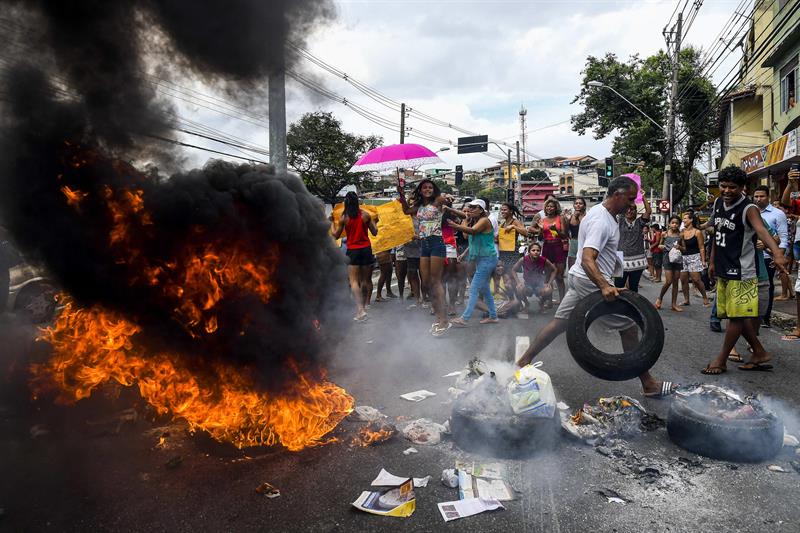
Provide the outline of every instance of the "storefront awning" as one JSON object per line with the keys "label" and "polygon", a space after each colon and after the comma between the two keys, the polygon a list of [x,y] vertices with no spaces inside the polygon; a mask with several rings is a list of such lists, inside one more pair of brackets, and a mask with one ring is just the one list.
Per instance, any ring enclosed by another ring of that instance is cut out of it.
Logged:
{"label": "storefront awning", "polygon": [[750,176],[758,176],[771,171],[778,171],[785,170],[793,162],[800,161],[800,157],[798,149],[798,130],[795,129],[777,139],[776,140],[745,156],[741,160],[741,168]]}

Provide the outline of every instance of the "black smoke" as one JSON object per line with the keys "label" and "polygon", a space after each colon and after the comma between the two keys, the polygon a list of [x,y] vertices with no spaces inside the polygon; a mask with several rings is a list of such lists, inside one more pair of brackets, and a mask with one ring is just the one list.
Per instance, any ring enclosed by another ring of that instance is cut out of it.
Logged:
{"label": "black smoke", "polygon": [[[154,137],[172,137],[169,103],[159,99],[142,74],[155,61],[169,57],[171,62],[155,65],[160,74],[195,75],[245,100],[273,70],[285,67],[284,41],[299,41],[314,26],[332,15],[330,3],[322,1],[65,1],[32,1],[3,2],[4,15],[23,31],[5,35],[5,41],[18,41],[2,76],[2,125],[0,129],[0,223],[8,229],[28,261],[41,263],[80,306],[99,305],[123,314],[143,327],[141,343],[190,355],[198,366],[220,359],[241,362],[258,369],[265,385],[279,385],[286,357],[293,357],[303,369],[313,370],[348,322],[337,309],[346,292],[343,258],[328,236],[328,226],[320,204],[294,175],[276,175],[271,168],[211,161],[201,169],[162,175],[153,167],[139,169],[130,161],[174,165],[181,157]],[[223,248],[234,245],[259,262],[275,261],[276,294],[266,305],[250,292],[231,290],[216,307],[220,328],[211,335],[193,330],[175,315],[175,299],[164,293],[163,284],[149,284],[141,265],[167,265],[186,257],[187,251],[202,252],[209,242]],[[109,231],[113,224],[107,200],[120,197],[127,191],[141,191],[149,220],[130,219],[130,255],[109,244]],[[86,194],[77,206],[66,203],[63,187]]]}

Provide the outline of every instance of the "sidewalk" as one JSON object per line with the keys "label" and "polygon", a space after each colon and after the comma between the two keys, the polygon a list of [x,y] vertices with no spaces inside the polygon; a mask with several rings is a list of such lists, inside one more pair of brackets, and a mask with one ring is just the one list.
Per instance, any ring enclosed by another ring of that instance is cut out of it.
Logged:
{"label": "sidewalk", "polygon": [[[797,323],[797,306],[796,299],[790,299],[792,300],[780,301],[777,300],[773,301],[772,319],[775,324],[785,329],[789,329],[795,327]],[[779,296],[781,292],[780,282],[776,277],[775,295]],[[794,273],[791,277],[793,287],[798,274]]]}

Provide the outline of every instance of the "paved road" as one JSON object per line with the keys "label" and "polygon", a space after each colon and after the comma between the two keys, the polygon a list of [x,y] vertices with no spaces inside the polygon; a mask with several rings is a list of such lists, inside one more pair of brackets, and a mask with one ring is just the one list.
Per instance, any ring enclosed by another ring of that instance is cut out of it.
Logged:
{"label": "paved road", "polygon": [[[736,465],[700,458],[700,465],[678,460],[698,458],[671,444],[663,428],[628,443],[644,465],[657,465],[663,474],[651,484],[626,468],[622,461],[601,455],[592,448],[564,438],[557,450],[522,461],[506,460],[512,484],[520,493],[507,509],[445,524],[439,515],[435,503],[457,499],[457,492],[438,483],[439,473],[458,459],[481,459],[446,442],[433,447],[418,446],[418,455],[401,454],[410,445],[400,437],[371,448],[350,447],[346,441],[357,425],[347,421],[336,431],[344,442],[296,453],[267,449],[245,460],[240,452],[216,445],[201,436],[187,437],[178,426],[169,431],[168,449],[152,449],[158,434],[150,430],[164,421],[141,420],[123,427],[119,434],[94,434],[85,420],[130,406],[132,397],[93,398],[74,407],[50,407],[40,411],[28,408],[24,387],[10,386],[0,395],[0,488],[0,529],[184,531],[194,530],[347,531],[428,531],[458,528],[465,531],[800,531],[800,474],[769,472],[764,465]],[[442,422],[449,416],[447,388],[453,384],[440,376],[462,367],[473,355],[506,361],[513,353],[515,336],[534,335],[547,318],[538,316],[450,332],[446,338],[435,339],[426,334],[432,318],[421,309],[409,310],[397,300],[373,305],[368,323],[356,325],[347,343],[336,351],[330,364],[331,377],[355,396],[359,404],[374,405],[391,417],[427,417]],[[790,432],[800,432],[800,395],[796,384],[800,369],[800,348],[781,342],[776,331],[763,332],[764,344],[776,354],[774,373],[731,372],[715,380],[698,374],[721,343],[721,334],[710,333],[700,299],[695,299],[683,315],[662,311],[667,331],[665,351],[653,371],[659,376],[683,383],[709,381],[730,385],[746,392],[760,391],[782,400],[793,417],[787,420]],[[354,511],[349,505],[383,467],[398,475],[434,476],[431,486],[417,490],[417,511],[408,519],[382,518]],[[541,357],[555,384],[559,398],[573,407],[602,396],[625,394],[641,398],[638,382],[602,382],[587,375],[573,362],[561,337]],[[5,353],[2,368],[6,377],[10,364],[38,357],[29,343],[30,331],[6,326],[0,328]],[[398,395],[424,387],[438,395],[416,404],[401,400]],[[267,500],[253,491],[265,480],[281,489],[281,497]],[[596,491],[611,489],[630,501],[624,505],[611,503]],[[666,417],[667,400],[644,400],[645,406]],[[32,440],[29,431],[36,423],[45,423],[51,433]],[[182,457],[181,465],[170,469],[166,464],[174,456]],[[642,292],[652,298],[655,288],[645,281]],[[772,461],[790,469],[787,455]]]}

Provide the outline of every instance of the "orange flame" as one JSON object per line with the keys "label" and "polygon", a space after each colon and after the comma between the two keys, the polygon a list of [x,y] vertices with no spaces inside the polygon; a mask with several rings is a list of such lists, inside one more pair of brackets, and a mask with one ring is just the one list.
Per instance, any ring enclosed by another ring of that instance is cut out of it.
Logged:
{"label": "orange flame", "polygon": [[296,380],[280,396],[257,390],[245,371],[219,364],[209,370],[210,377],[201,376],[188,368],[177,354],[157,354],[143,358],[134,338],[141,328],[116,314],[94,307],[87,309],[78,308],[71,302],[67,302],[53,327],[44,330],[41,338],[53,345],[54,355],[46,364],[32,366],[35,393],[43,392],[49,383],[55,383],[60,391],[61,402],[75,401],[90,396],[93,390],[105,382],[114,381],[126,386],[137,386],[142,397],[160,414],[171,413],[173,417],[185,420],[192,431],[203,430],[219,441],[229,442],[240,448],[249,446],[281,444],[291,451],[327,443],[324,438],[353,408],[353,398],[343,389],[323,379],[319,381],[303,373],[291,362],[290,367]]}
{"label": "orange flame", "polygon": [[355,438],[353,439],[352,443],[364,447],[370,446],[387,440],[394,436],[397,432],[396,428],[387,424],[381,424],[371,423],[362,427]]}
{"label": "orange flame", "polygon": [[62,186],[60,189],[64,195],[69,206],[78,209],[82,200],[88,196],[88,193],[83,192],[79,190],[75,189],[74,190],[67,186]]}

